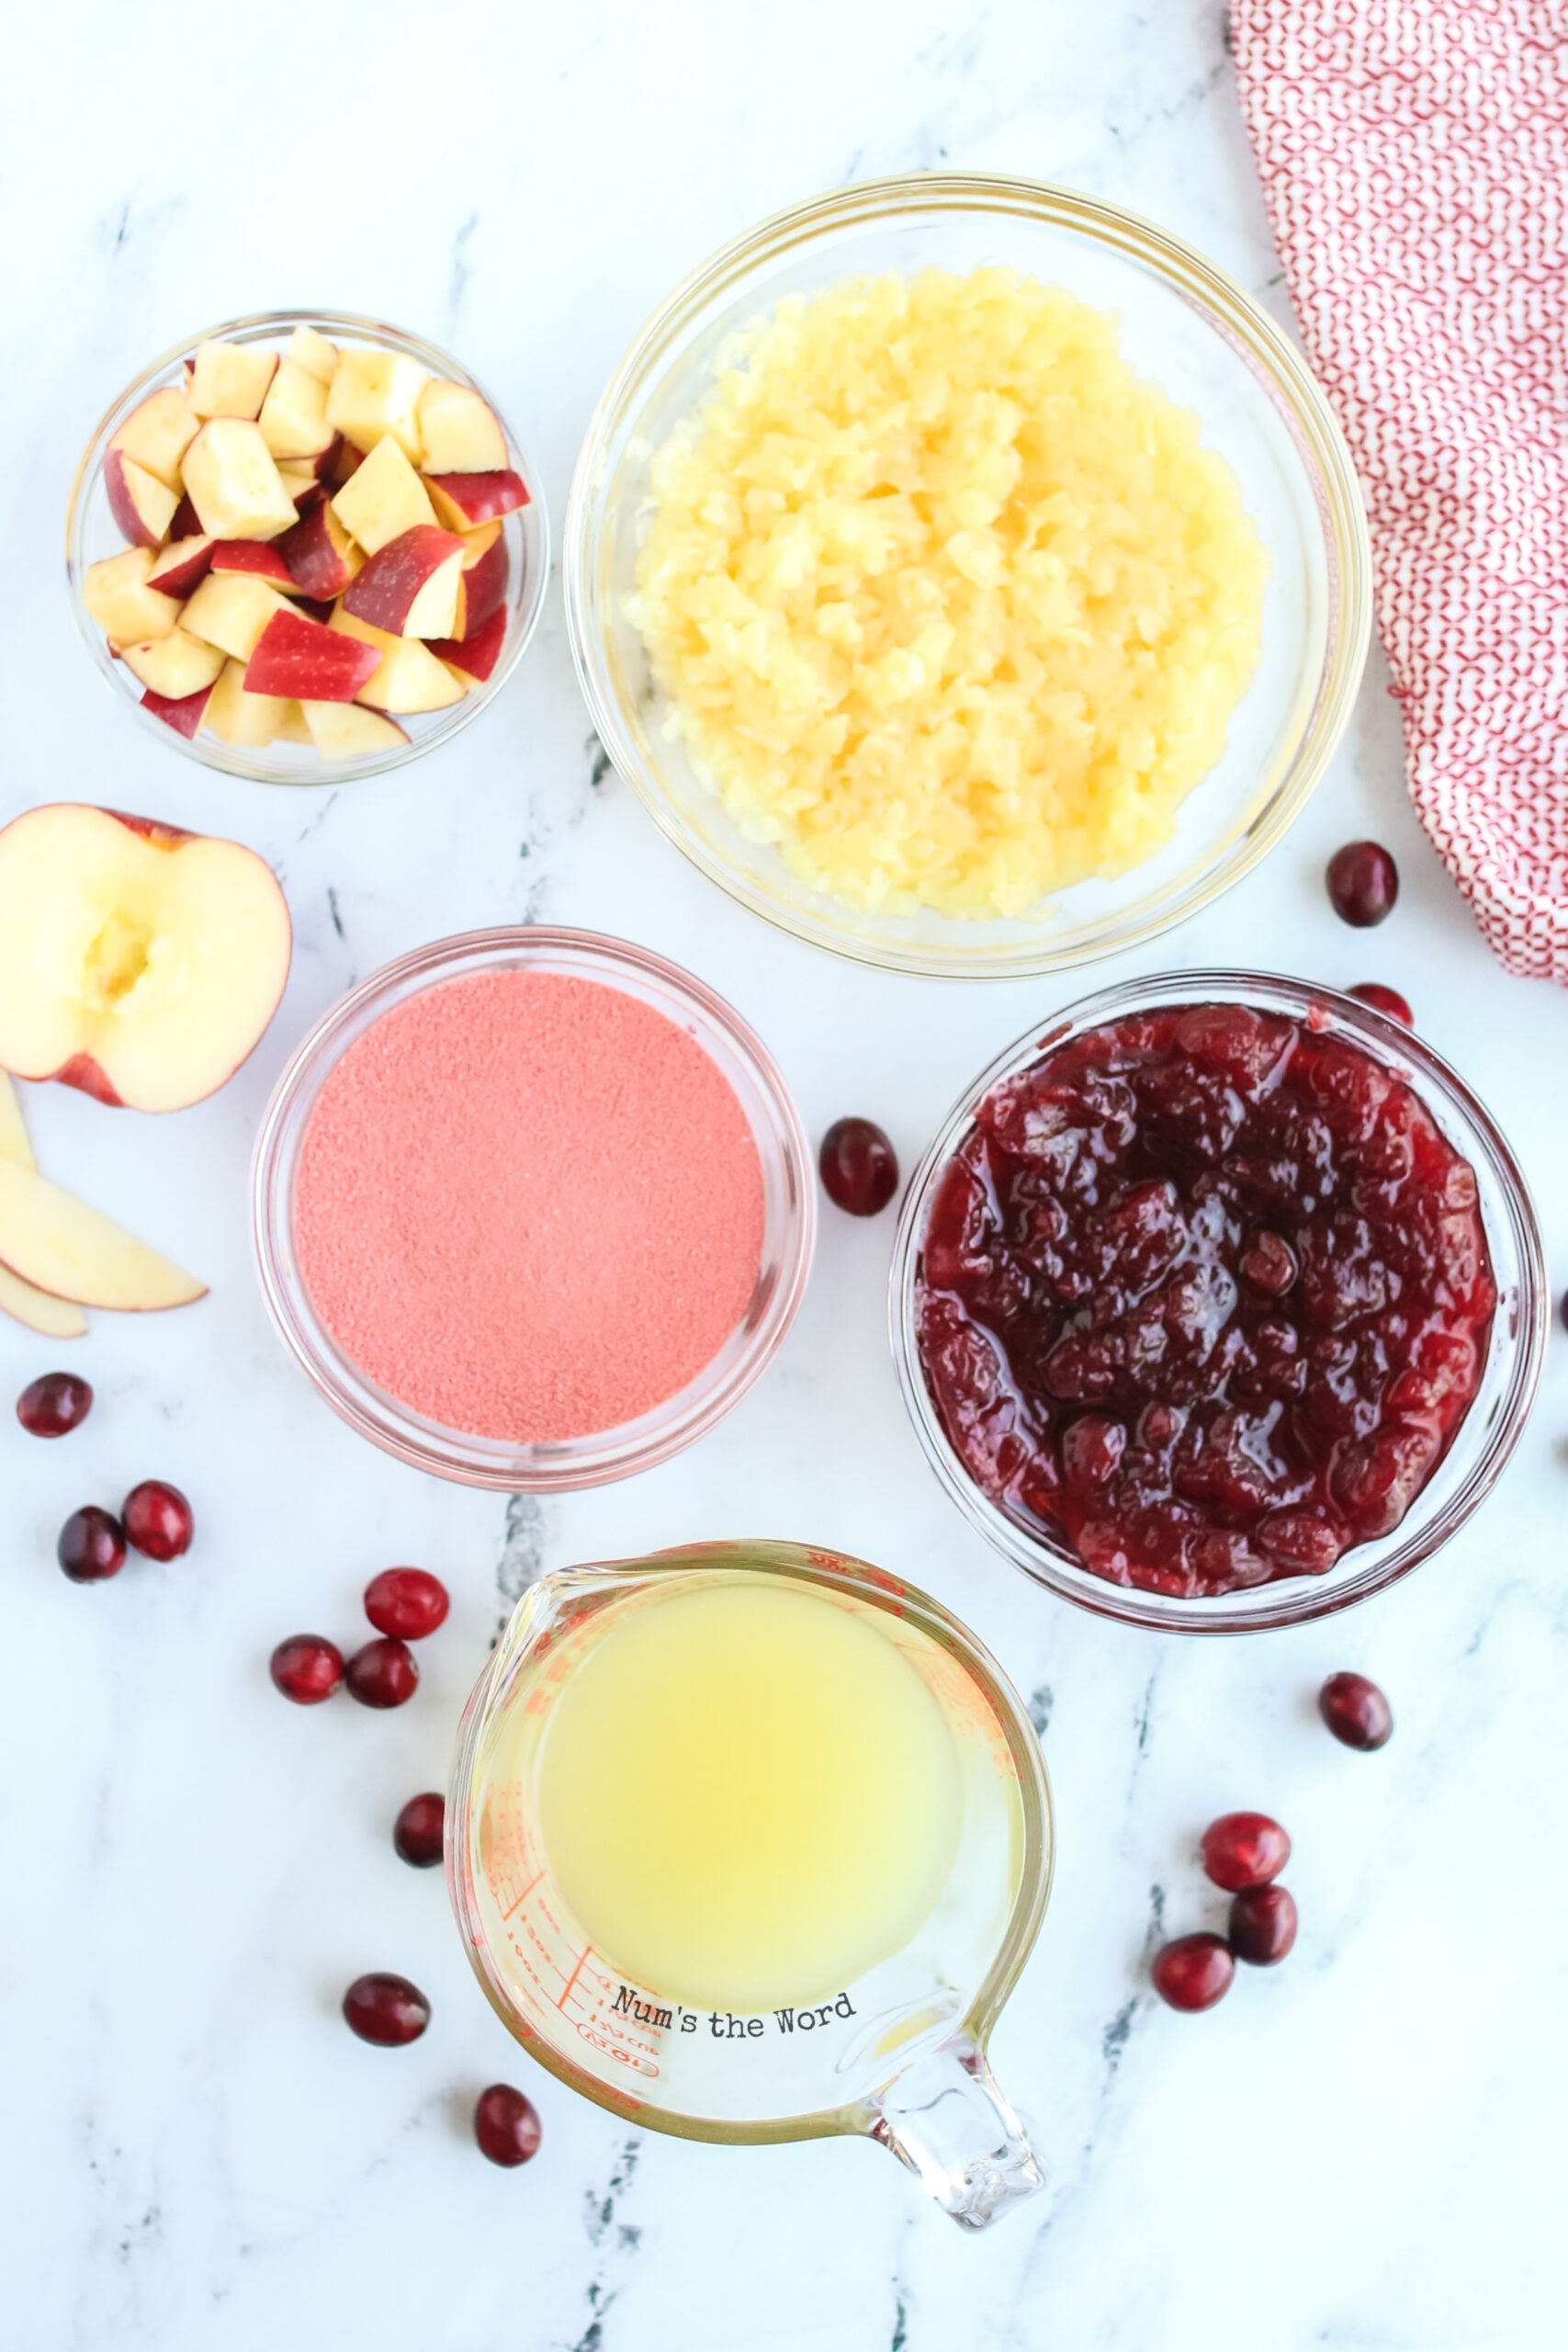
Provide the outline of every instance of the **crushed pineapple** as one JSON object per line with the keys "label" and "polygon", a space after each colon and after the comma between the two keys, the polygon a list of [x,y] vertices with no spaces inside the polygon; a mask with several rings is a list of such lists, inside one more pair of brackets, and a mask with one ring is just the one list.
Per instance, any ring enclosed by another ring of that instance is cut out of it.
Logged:
{"label": "crushed pineapple", "polygon": [[792,297],[737,340],[728,367],[695,416],[658,451],[632,612],[691,763],[750,838],[772,843],[807,883],[858,908],[977,918],[1021,915],[1054,890],[1143,862],[1171,835],[1179,805],[1220,756],[1229,718],[1257,664],[1268,560],[1228,465],[1199,441],[1199,420],[1133,373],[1119,355],[1115,318],[1010,269],[849,279],[812,298]]}

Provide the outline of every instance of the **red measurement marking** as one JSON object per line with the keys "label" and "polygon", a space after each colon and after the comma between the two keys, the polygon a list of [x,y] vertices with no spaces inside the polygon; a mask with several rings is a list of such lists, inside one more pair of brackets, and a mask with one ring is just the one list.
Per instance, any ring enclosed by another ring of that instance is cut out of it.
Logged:
{"label": "red measurement marking", "polygon": [[501,1915],[503,1921],[510,1918],[544,1874],[543,1870],[533,1877]]}
{"label": "red measurement marking", "polygon": [[592,1948],[591,1943],[585,1946],[573,1969],[557,2003],[558,2008],[563,2008],[567,1998],[570,1993],[580,1973]]}

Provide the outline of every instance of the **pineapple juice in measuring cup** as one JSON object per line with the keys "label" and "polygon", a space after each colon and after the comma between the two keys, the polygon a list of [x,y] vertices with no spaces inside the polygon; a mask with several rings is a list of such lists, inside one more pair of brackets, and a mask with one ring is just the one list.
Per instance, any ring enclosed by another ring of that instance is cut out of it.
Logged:
{"label": "pineapple juice in measuring cup", "polygon": [[957,2219],[978,2227],[1041,2183],[1032,2151],[986,2064],[985,2040],[1036,1934],[1048,1886],[1052,1842],[1048,1790],[1033,1731],[994,1662],[967,1632],[926,1596],[857,1561],[785,1544],[737,1542],[547,1577],[525,1597],[470,1700],[461,1732],[447,1854],[453,1897],[473,1964],[495,2007],[524,2045],[574,2088],[646,2126],[737,2143],[860,2132],[894,2149]]}

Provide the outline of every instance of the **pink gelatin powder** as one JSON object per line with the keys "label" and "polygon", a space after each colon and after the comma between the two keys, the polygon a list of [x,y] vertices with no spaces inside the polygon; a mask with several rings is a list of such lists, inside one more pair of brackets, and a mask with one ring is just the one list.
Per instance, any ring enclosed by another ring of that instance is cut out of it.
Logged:
{"label": "pink gelatin powder", "polygon": [[346,1049],[324,1082],[306,1126],[295,1191],[295,1239],[304,1285],[321,1322],[358,1369],[409,1408],[468,1434],[523,1442],[583,1437],[634,1419],[671,1396],[712,1360],[741,1318],[759,1275],[764,1193],[756,1142],[735,1091],[696,1040],[660,1012],[613,987],[569,976],[505,971],[437,983],[387,1012]]}

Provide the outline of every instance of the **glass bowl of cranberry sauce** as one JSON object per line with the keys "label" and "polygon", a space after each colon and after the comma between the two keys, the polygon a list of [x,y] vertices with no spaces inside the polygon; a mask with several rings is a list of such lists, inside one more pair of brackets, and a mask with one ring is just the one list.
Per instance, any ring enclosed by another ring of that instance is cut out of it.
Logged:
{"label": "glass bowl of cranberry sauce", "polygon": [[1101,1614],[1174,1631],[1233,1633],[1295,1623],[1359,1601],[1419,1564],[1461,1527],[1499,1476],[1528,1416],[1544,1352],[1550,1297],[1538,1226],[1520,1168],[1496,1125],[1460,1077],[1409,1031],[1349,998],[1294,979],[1240,972],[1187,972],[1122,983],[1083,1001],[1014,1044],[966,1091],[937,1135],[908,1191],[895,1250],[890,1305],[894,1351],[906,1403],[931,1463],[964,1515],[1014,1564],[1053,1590]]}

